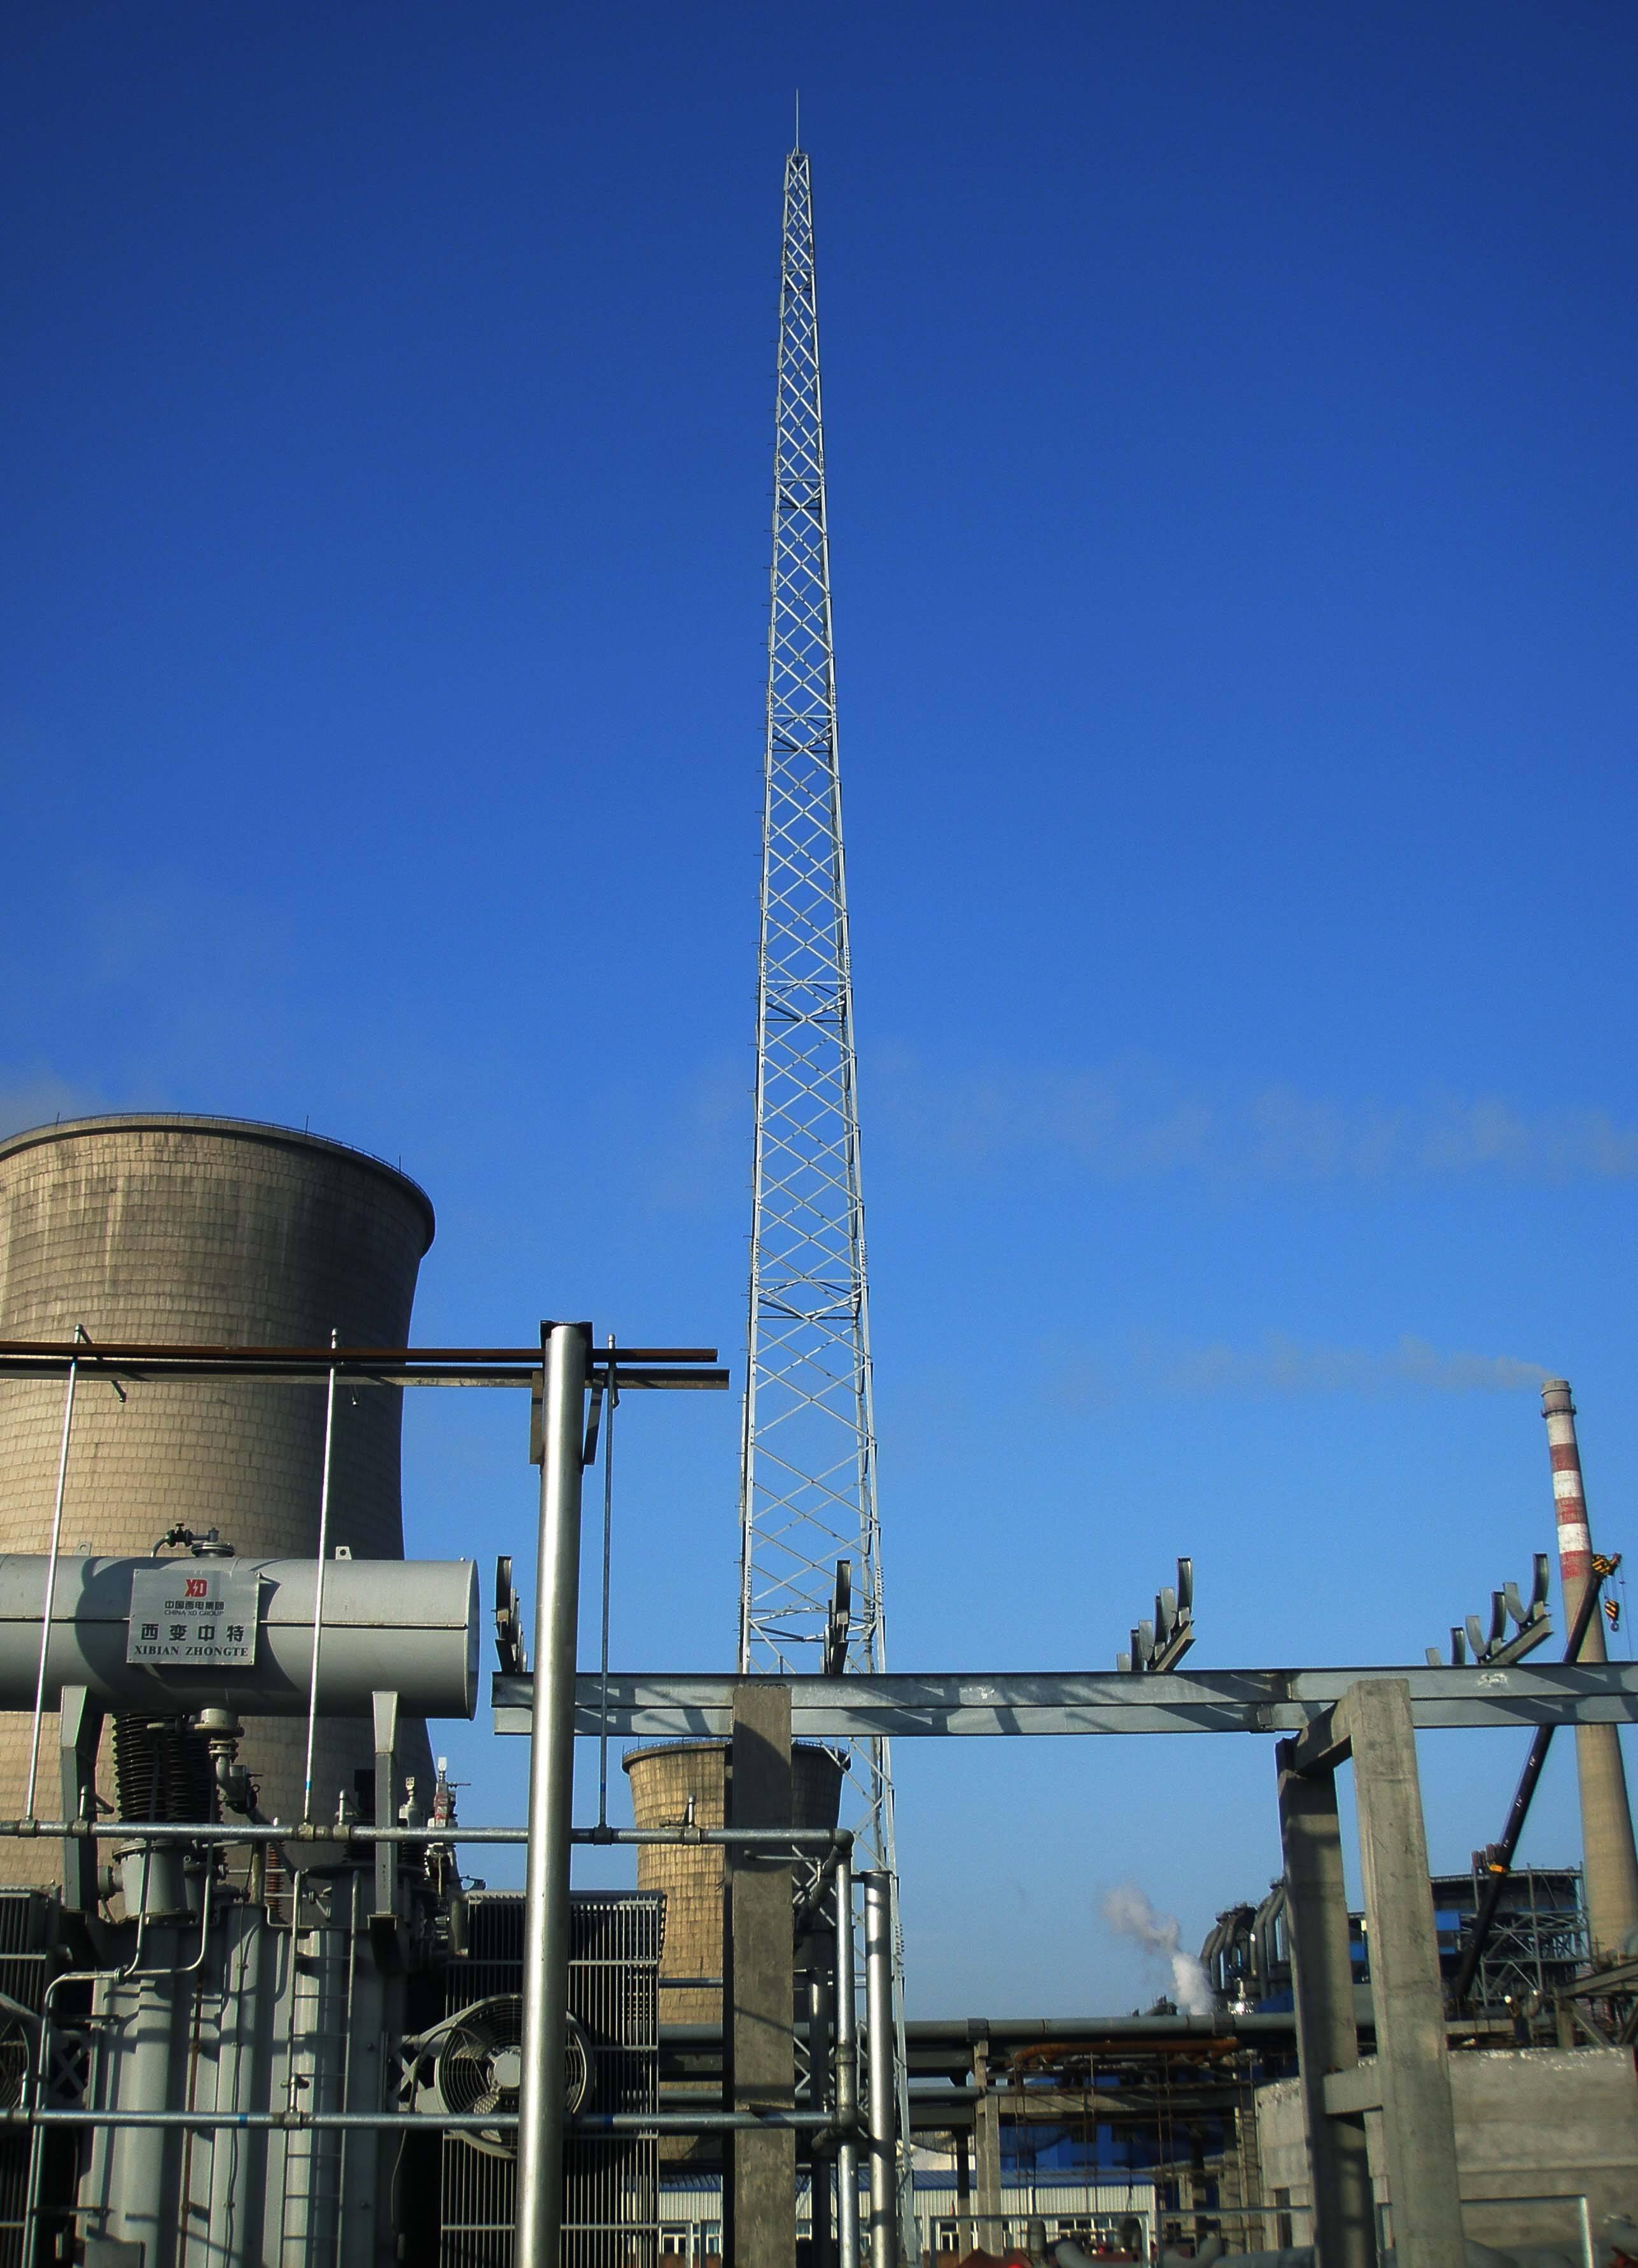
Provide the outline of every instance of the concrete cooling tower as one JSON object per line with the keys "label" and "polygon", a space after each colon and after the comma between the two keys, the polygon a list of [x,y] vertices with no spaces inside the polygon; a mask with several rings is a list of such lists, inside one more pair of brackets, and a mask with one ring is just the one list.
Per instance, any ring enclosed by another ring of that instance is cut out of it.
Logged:
{"label": "concrete cooling tower", "polygon": [[[338,1143],[277,1127],[216,1117],[146,1115],[80,1119],[0,1140],[0,1338],[67,1341],[81,1325],[92,1342],[303,1345],[405,1345],[418,1265],[435,1233],[430,1199],[402,1173]],[[144,1555],[176,1524],[220,1535],[245,1556],[310,1557],[317,1550],[324,1432],[324,1388],[227,1380],[114,1385],[82,1370],[75,1402],[62,1532],[63,1550]],[[358,1558],[402,1557],[400,1392],[342,1385],[336,1394],[329,1540]],[[0,1381],[0,1550],[37,1554],[49,1548],[65,1394],[56,1381]],[[305,1722],[250,1719],[240,1755],[260,1783],[265,1816],[301,1817]],[[327,1818],[373,1760],[369,1724],[320,1720],[315,1756],[314,1816]],[[0,1716],[0,1810],[22,1810],[31,1719]],[[19,1884],[55,1879],[56,1845],[0,1843],[0,1880]],[[423,1726],[401,1727],[401,1770],[416,1775],[423,1806],[431,1793],[431,1756]],[[55,1718],[46,1719],[39,1813],[56,1809]],[[112,1775],[105,1733],[98,1786],[108,1793]]]}
{"label": "concrete cooling tower", "polygon": [[[638,1888],[665,1894],[666,1924],[660,1971],[662,2021],[715,2024],[722,2020],[723,1994],[720,1986],[689,1987],[668,1979],[720,1976],[724,1959],[724,1852],[720,1845],[639,1845],[637,1854]],[[689,1815],[703,1829],[727,1825],[732,1743],[719,1739],[669,1742],[628,1750],[622,1762],[630,1779],[634,1823],[638,1829],[677,1826]],[[793,1822],[802,1828],[835,1828],[839,1813],[842,1767],[837,1754],[822,1745],[801,1741],[792,1747]]]}

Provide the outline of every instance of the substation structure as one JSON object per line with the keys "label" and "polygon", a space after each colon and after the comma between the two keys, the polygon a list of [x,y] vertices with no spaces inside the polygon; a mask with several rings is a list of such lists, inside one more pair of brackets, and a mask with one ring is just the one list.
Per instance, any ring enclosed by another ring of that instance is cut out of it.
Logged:
{"label": "substation structure", "polygon": [[[1147,2107],[1197,2129],[1180,2170],[1192,2192],[1187,2218],[1255,2241],[1291,2217],[1289,2195],[1269,2198],[1244,2150],[1256,2122],[1236,2118],[1242,2199],[1205,2197],[1204,2124],[1244,2107],[1253,2078],[1247,2050],[1295,2051],[1309,2182],[1301,2206],[1325,2268],[1375,2263],[1386,2245],[1415,2268],[1462,2268],[1464,2204],[1516,2200],[1465,2199],[1457,2156],[1449,2034],[1413,1740],[1418,1730],[1622,1724],[1638,1716],[1638,1665],[1516,1662],[1438,1667],[813,1677],[788,1681],[656,1674],[579,1679],[573,1709],[579,1734],[682,1742],[757,1738],[785,1757],[793,1741],[1214,1732],[1274,1735],[1294,2005],[1291,2014],[992,2025],[907,2026],[911,2128],[973,2137],[956,2151],[953,2240],[1016,2221],[1002,2194],[998,2126],[1004,2117],[1085,2117],[1100,2068],[1164,2055],[1163,2102]],[[892,2174],[892,2080],[872,2070],[859,2145],[873,2176],[862,2239],[873,2268],[890,2268],[901,2257]],[[1362,2023],[1353,1974],[1336,1794],[1337,1771],[1353,1765],[1372,1964],[1371,2007]],[[795,2153],[779,2161],[778,2201],[753,2238],[743,2218],[752,2204],[735,2169],[728,2174],[729,2258],[747,2263],[794,2259]],[[812,2007],[781,1912],[756,1967],[782,1971],[764,2006]],[[528,1732],[533,1698],[526,1681],[502,1674],[493,1682],[496,1730]],[[734,2052],[727,2035],[692,2041],[695,2073],[722,2070],[727,2102]],[[743,1961],[751,1924],[734,1920],[734,1867],[728,1867],[730,1957]],[[1378,2125],[1386,2177],[1374,2193],[1366,2120]],[[1031,2047],[1039,2066],[1059,2099],[1021,2082]],[[866,2022],[860,2043],[868,2068],[872,2044],[890,2036]],[[999,2088],[988,2066],[998,2052],[1007,2077]],[[728,2026],[740,2019],[730,1987]]]}
{"label": "substation structure", "polygon": [[[1604,1664],[776,1677],[579,1670],[581,1478],[619,1393],[726,1383],[709,1349],[597,1349],[586,1325],[556,1324],[536,1349],[221,1348],[11,1342],[0,1349],[0,1378],[63,1379],[66,1394],[245,1378],[363,1392],[435,1383],[533,1388],[540,1487],[540,1627],[532,1666],[504,1563],[496,1601],[495,1731],[532,1735],[528,1825],[461,1826],[441,1771],[423,1808],[401,1772],[403,1722],[476,1712],[481,1613],[472,1563],[250,1558],[196,1535],[135,1557],[51,1551],[0,1560],[0,1703],[31,1724],[29,1793],[0,1843],[55,1853],[54,1883],[0,1895],[0,2242],[15,2263],[74,2257],[98,2268],[365,2262],[623,2268],[658,2257],[661,2151],[720,2148],[727,2258],[739,2268],[794,2268],[801,2190],[808,2258],[823,2268],[896,2268],[905,2252],[900,2172],[919,2130],[955,2139],[954,2242],[1007,2224],[998,2140],[1008,2092],[1064,2117],[1113,2066],[1161,2056],[1170,2106],[1199,2138],[1244,2078],[1233,2053],[1276,2033],[1295,2044],[1316,2241],[1325,2268],[1369,2268],[1386,2237],[1409,2268],[1458,2268],[1465,2257],[1449,2046],[1417,1776],[1417,1729],[1619,1725],[1638,1717],[1638,1666]],[[815,1751],[893,1739],[1168,1733],[1271,1735],[1285,1863],[1295,2006],[1288,2018],[1088,2020],[1082,2039],[1014,2037],[1003,2024],[908,2028],[907,2070],[895,2056],[892,1879],[853,1866],[851,1835],[813,1816]],[[721,1970],[686,1983],[722,1995],[719,2024],[660,2026],[664,1894],[573,1891],[576,1845],[722,1852]],[[710,1750],[720,1773],[722,1823],[684,1815],[625,1830],[571,1817],[575,1739]],[[237,1752],[243,1716],[306,1723],[307,1755],[332,1718],[367,1727],[373,1767],[326,1816],[267,1819]],[[1343,1885],[1335,1775],[1354,1770],[1372,1965],[1372,2053],[1362,2056]],[[459,1845],[526,1845],[524,1893],[489,1893],[462,1881]],[[1380,2123],[1387,2208],[1373,2195],[1366,2119]],[[114,1790],[97,1793],[98,1735],[114,1720]],[[1248,2180],[1245,2237],[1262,2235],[1265,2201]]]}

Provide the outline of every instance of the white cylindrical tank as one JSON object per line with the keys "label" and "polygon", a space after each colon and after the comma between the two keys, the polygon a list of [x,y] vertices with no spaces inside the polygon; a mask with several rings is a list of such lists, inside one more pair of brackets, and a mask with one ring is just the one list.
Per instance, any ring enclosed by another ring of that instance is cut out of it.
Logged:
{"label": "white cylindrical tank", "polygon": [[[47,1664],[47,1704],[56,1706],[63,1684],[81,1684],[106,1711],[181,1714],[214,1707],[237,1713],[306,1717],[310,1703],[318,1570],[314,1561],[85,1558],[66,1555],[57,1562]],[[320,1719],[371,1716],[373,1692],[395,1691],[406,1715],[472,1718],[478,1696],[480,1627],[476,1567],[473,1561],[372,1562],[347,1559],[325,1564],[317,1697]],[[232,1648],[236,1659],[205,1666],[180,1658],[144,1659],[132,1645],[133,1583],[152,1574],[162,1590],[181,1591],[191,1576],[253,1602],[247,1642]],[[0,1556],[0,1710],[32,1710],[39,1668],[41,1614],[50,1562],[43,1556]]]}
{"label": "white cylindrical tank", "polygon": [[[81,1326],[92,1342],[304,1345],[407,1344],[418,1264],[434,1234],[431,1201],[408,1177],[358,1151],[299,1131],[232,1120],[155,1114],[82,1119],[0,1140],[0,1339],[65,1341]],[[173,1526],[218,1530],[240,1557],[311,1557],[319,1540],[325,1388],[244,1381],[113,1384],[86,1373],[78,1381],[69,1457],[62,1543],[73,1555],[146,1556]],[[329,1535],[358,1562],[402,1558],[399,1392],[342,1386],[336,1395]],[[0,1551],[37,1554],[48,1547],[65,1395],[55,1381],[0,1381]],[[269,1815],[300,1816],[305,1729],[295,1720],[250,1719],[242,1751]],[[341,1720],[321,1726],[315,1759],[315,1810],[326,1815],[373,1761],[368,1725]],[[0,1717],[0,1814],[20,1810],[30,1733],[26,1716]],[[0,1881],[52,1880],[56,1859],[48,1845],[0,1848]],[[401,1727],[402,1766],[429,1790],[432,1755],[414,1719]],[[47,1726],[41,1755],[55,1756],[55,1723]]]}

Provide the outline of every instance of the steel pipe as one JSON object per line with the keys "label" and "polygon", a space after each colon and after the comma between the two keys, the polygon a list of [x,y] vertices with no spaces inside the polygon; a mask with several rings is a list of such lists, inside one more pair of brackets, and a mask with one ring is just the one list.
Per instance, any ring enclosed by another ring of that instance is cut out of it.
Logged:
{"label": "steel pipe", "polygon": [[[823,1961],[810,1959],[808,1969],[807,2090],[809,2107],[835,2117],[835,2077],[833,1980]],[[834,2230],[831,2191],[832,2169],[818,2150],[810,2153],[810,2258],[814,2268],[835,2268]]]}
{"label": "steel pipe", "polygon": [[580,1546],[581,1491],[588,1333],[578,1324],[553,1325],[546,1344],[542,1411],[542,1465],[537,1563],[539,1647],[533,1683],[516,2225],[515,2268],[557,2268],[562,2215],[563,2151],[565,2120],[565,2024],[568,1984],[575,1683]]}
{"label": "steel pipe", "polygon": [[[326,1563],[328,1557],[334,1446],[336,1374],[333,1366],[328,1377],[319,1527],[315,1559],[314,1623],[304,1768],[302,1817],[305,1822],[312,1815],[313,1776],[319,1701]],[[332,1345],[338,1335],[332,1329]]]}
{"label": "steel pipe", "polygon": [[857,2146],[851,2138],[858,2121],[858,2059],[856,1989],[852,1918],[852,1881],[851,1859],[845,1856],[838,1859],[833,1877],[833,1910],[835,1973],[835,2106],[837,2123],[844,2136],[837,2153],[837,2232],[838,2268],[860,2268]]}
{"label": "steel pipe", "polygon": [[[56,1488],[48,1557],[24,1810],[32,1815],[34,1810],[41,1727],[48,1670],[48,1655],[60,1558],[61,1534],[77,1373],[77,1358],[72,1354],[69,1363]],[[77,1326],[75,1345],[83,1335],[83,1326]]]}
{"label": "steel pipe", "polygon": [[[386,1827],[362,1822],[328,1825],[321,1822],[266,1823],[187,1822],[92,1820],[59,1821],[23,1818],[0,1821],[0,1837],[190,1842],[226,1844],[254,1841],[527,1844],[528,1828],[471,1827]],[[607,1830],[579,1826],[570,1830],[571,1842],[579,1845],[749,1845],[806,1850],[818,1845],[840,1850],[852,1846],[850,1830],[757,1828]]]}
{"label": "steel pipe", "polygon": [[[0,2110],[0,2127],[147,2127],[208,2130],[240,2129],[484,2132],[518,2128],[520,2114],[253,2111],[210,2111],[168,2109],[102,2110],[56,2108],[31,2110],[19,2107]],[[829,2112],[764,2110],[585,2114],[564,2119],[565,2132],[584,2135],[671,2133],[688,2134],[769,2127],[823,2132],[834,2130],[834,2120]]]}
{"label": "steel pipe", "polygon": [[977,2040],[988,2039],[992,2050],[1031,2045],[1042,2042],[1102,2044],[1162,2038],[1201,2039],[1290,2036],[1295,2028],[1292,2013],[1219,2013],[1214,2014],[1119,2017],[1077,2015],[921,2019],[911,2021],[905,2028],[910,2046],[947,2043],[968,2048]]}
{"label": "steel pipe", "polygon": [[[74,1362],[86,1364],[98,1377],[151,1373],[157,1377],[195,1376],[238,1378],[293,1374],[299,1383],[324,1384],[331,1366],[350,1384],[397,1384],[402,1370],[414,1373],[410,1382],[467,1382],[532,1386],[539,1380],[541,1355],[536,1348],[475,1347],[248,1346],[119,1341],[92,1344],[82,1337],[70,1341],[0,1340],[0,1376],[65,1376]],[[717,1349],[633,1347],[589,1350],[588,1370],[598,1374],[616,1370],[621,1388],[629,1383],[631,1366],[715,1365]],[[698,1382],[684,1374],[683,1384]]]}
{"label": "steel pipe", "polygon": [[869,2047],[867,2124],[870,2152],[870,2268],[897,2268],[897,2204],[894,2036],[892,2010],[891,1876],[879,1870],[860,1876],[864,1896],[867,2016]]}

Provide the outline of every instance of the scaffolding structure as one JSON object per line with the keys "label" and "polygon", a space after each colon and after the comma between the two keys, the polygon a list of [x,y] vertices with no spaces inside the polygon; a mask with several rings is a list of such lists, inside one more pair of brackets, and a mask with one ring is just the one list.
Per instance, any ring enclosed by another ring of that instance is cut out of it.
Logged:
{"label": "scaffolding structure", "polygon": [[[1589,1958],[1588,1933],[1580,1867],[1523,1867],[1510,1871],[1479,1962],[1472,1997],[1474,2007],[1493,2013],[1514,2011],[1526,2017],[1550,2007],[1561,1994],[1572,1991]],[[1487,1882],[1483,1852],[1474,1852],[1471,1875],[1433,1879],[1436,1909],[1460,1897],[1459,1919],[1464,1948]]]}

